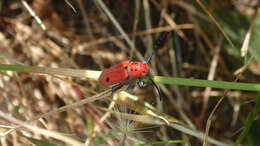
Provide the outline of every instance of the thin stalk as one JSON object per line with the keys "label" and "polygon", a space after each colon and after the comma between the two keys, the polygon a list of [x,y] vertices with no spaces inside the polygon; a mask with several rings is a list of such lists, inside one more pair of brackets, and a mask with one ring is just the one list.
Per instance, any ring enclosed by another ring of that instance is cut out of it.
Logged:
{"label": "thin stalk", "polygon": [[237,90],[254,91],[260,91],[260,82],[259,84],[255,83],[246,83],[236,82],[218,81],[207,80],[195,79],[179,78],[173,77],[154,76],[152,78],[156,83],[165,84],[179,85],[186,86],[206,87],[225,89]]}
{"label": "thin stalk", "polygon": [[41,73],[45,74],[60,75],[65,76],[76,77],[85,78],[98,79],[98,76],[99,78],[101,72],[100,71],[88,70],[78,69],[60,68],[59,68],[41,67],[25,65],[16,65],[0,64],[0,71],[8,71],[25,72]]}
{"label": "thin stalk", "polygon": [[[260,83],[246,83],[236,82],[218,81],[206,80],[198,79],[178,78],[174,77],[154,76],[152,78],[155,83],[165,84],[178,85],[186,86],[207,87],[225,89],[237,90],[252,91],[260,91]],[[67,68],[59,68],[39,67],[34,66],[16,65],[0,64],[0,71],[6,70],[10,71],[25,72],[30,72],[41,73],[59,75],[75,77],[80,77],[87,78],[98,79],[99,75],[100,75],[100,71],[88,70],[69,69]]]}

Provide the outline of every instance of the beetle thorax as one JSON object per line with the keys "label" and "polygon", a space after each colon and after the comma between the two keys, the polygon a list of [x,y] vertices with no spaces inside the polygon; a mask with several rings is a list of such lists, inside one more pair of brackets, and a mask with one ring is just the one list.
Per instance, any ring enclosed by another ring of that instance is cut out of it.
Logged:
{"label": "beetle thorax", "polygon": [[140,77],[145,76],[148,74],[149,70],[149,68],[147,64],[139,62],[131,62],[129,65],[128,71],[131,76],[135,78],[136,78]]}

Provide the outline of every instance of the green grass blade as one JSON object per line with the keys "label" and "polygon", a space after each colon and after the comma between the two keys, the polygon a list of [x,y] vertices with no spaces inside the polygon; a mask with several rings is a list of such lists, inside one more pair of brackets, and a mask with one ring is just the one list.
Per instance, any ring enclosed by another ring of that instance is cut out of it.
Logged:
{"label": "green grass blade", "polygon": [[0,64],[0,70],[5,71],[3,70],[7,71],[11,71],[24,72],[30,72],[34,70],[35,70],[36,67],[31,66],[19,65],[12,65],[4,64]]}
{"label": "green grass blade", "polygon": [[150,142],[143,144],[135,144],[132,146],[142,146],[151,145],[155,145],[170,144],[174,144],[181,143],[188,144],[188,146],[192,145],[188,142],[183,140],[170,140],[168,141],[160,141]]}
{"label": "green grass blade", "polygon": [[260,92],[258,92],[258,95],[256,99],[256,103],[254,107],[253,111],[251,111],[248,115],[246,120],[245,127],[237,139],[235,143],[236,146],[240,144],[248,134],[253,123],[255,118],[258,114],[260,110]]}
{"label": "green grass blade", "polygon": [[207,80],[195,79],[188,79],[184,78],[168,77],[158,76],[154,76],[153,78],[154,82],[162,84],[167,84],[178,85],[187,86],[206,87],[216,88],[225,89],[241,90],[250,91],[260,91],[260,82],[259,84],[253,83],[244,83],[236,82],[218,81]]}
{"label": "green grass blade", "polygon": [[26,138],[31,142],[37,146],[58,146],[55,144],[51,143],[46,140],[45,142],[45,140],[37,139],[29,137],[24,137]]}
{"label": "green grass blade", "polygon": [[[260,91],[260,84],[254,83],[243,83],[237,82],[217,81],[207,80],[195,79],[179,78],[173,77],[155,76],[151,78],[153,78],[154,82],[162,84],[170,84],[175,85],[190,86],[203,87],[207,87],[225,89],[241,90],[250,91]],[[16,65],[0,64],[0,71],[5,71],[5,70],[21,72],[34,72],[50,74],[61,75],[77,77],[85,77],[90,78],[97,79],[100,74],[100,72],[99,71],[81,70],[74,69],[58,68],[38,67],[32,66],[20,65]]]}

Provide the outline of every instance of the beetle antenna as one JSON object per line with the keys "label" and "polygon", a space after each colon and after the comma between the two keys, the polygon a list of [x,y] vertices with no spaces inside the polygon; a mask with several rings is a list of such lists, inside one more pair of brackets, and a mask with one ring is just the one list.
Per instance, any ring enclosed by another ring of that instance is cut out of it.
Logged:
{"label": "beetle antenna", "polygon": [[162,95],[163,97],[161,90],[160,89],[156,84],[151,78],[152,77],[148,77],[151,82],[153,85],[157,90],[159,94],[160,98],[161,101],[162,99]]}
{"label": "beetle antenna", "polygon": [[164,32],[162,32],[159,37],[154,46],[151,53],[146,62],[148,64],[149,64],[153,55],[155,51],[156,50],[161,47],[164,43],[166,39],[168,32],[166,31]]}
{"label": "beetle antenna", "polygon": [[146,64],[149,64],[154,53],[154,50],[152,50],[152,51],[148,58],[146,62]]}

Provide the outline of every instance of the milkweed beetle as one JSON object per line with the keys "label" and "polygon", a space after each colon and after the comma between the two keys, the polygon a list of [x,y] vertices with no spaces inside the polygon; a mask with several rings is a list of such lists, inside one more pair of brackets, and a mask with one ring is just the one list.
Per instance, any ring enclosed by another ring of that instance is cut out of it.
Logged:
{"label": "milkweed beetle", "polygon": [[[127,88],[128,89],[132,88],[134,84],[133,79],[138,79],[138,84],[140,88],[145,87],[146,85],[142,80],[141,78],[147,76],[149,72],[149,68],[148,64],[150,63],[153,53],[154,55],[154,50],[158,49],[164,42],[167,36],[168,32],[162,32],[158,40],[156,42],[153,48],[152,52],[145,63],[134,61],[124,61],[107,69],[102,72],[98,80],[101,85],[106,86],[112,85],[112,91],[111,96],[113,96],[113,91],[118,88],[124,83],[128,81],[130,81],[130,82]],[[162,95],[160,89],[149,76],[148,78],[153,85],[154,85],[158,92],[161,98]]]}

